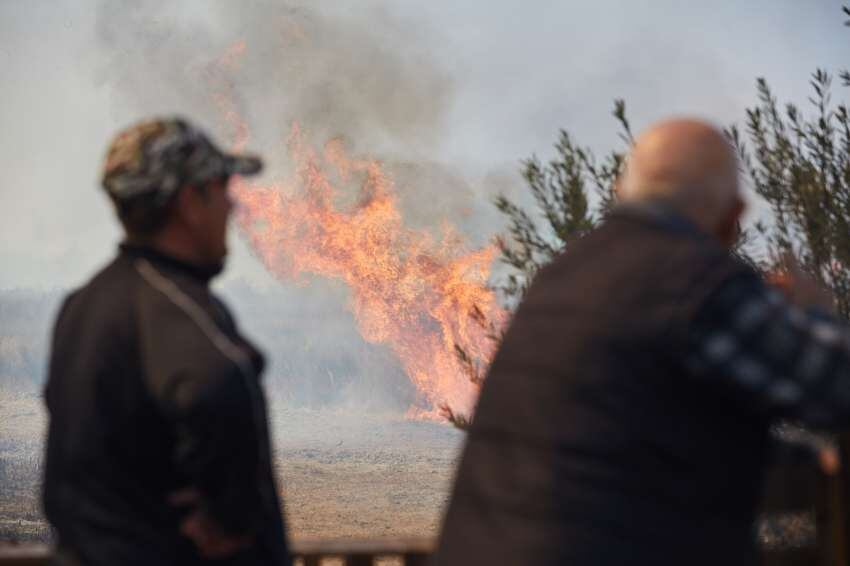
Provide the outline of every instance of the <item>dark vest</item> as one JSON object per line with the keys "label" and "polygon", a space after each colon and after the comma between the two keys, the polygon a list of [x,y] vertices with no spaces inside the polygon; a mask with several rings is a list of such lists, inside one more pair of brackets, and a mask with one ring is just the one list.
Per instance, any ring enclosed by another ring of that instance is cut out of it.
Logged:
{"label": "dark vest", "polygon": [[691,376],[684,364],[690,321],[711,292],[728,277],[752,271],[686,222],[655,206],[617,209],[603,226],[568,247],[568,251],[540,272],[514,318],[483,387],[477,413],[465,446],[434,564],[495,564],[646,565],[749,564],[755,562],[754,516],[765,457],[768,423],[717,385]]}

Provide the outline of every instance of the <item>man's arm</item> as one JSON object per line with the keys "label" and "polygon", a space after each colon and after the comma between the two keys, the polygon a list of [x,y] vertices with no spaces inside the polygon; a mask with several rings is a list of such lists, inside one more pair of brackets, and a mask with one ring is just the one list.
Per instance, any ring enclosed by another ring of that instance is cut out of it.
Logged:
{"label": "man's arm", "polygon": [[794,419],[816,427],[839,428],[850,424],[850,329],[820,304],[799,306],[789,301],[782,289],[767,285],[754,275],[739,275],[723,283],[701,307],[689,332],[686,359],[688,367],[700,378],[724,387],[743,403],[770,416]]}
{"label": "man's arm", "polygon": [[187,477],[198,494],[197,506],[229,533],[236,535],[251,535],[261,525],[263,517],[263,504],[259,484],[259,435],[251,392],[243,377],[234,371],[220,377],[203,376],[196,378],[184,375],[174,377],[175,386],[169,400],[174,410],[176,436],[175,465]]}
{"label": "man's arm", "polygon": [[175,465],[189,480],[192,486],[170,495],[169,503],[175,507],[188,509],[181,525],[181,533],[193,541],[202,555],[211,559],[226,558],[252,542],[263,519],[263,504],[258,475],[259,449],[251,396],[241,375],[229,375],[219,382],[206,375],[202,381],[188,377],[175,379],[178,384],[172,398],[176,428]]}

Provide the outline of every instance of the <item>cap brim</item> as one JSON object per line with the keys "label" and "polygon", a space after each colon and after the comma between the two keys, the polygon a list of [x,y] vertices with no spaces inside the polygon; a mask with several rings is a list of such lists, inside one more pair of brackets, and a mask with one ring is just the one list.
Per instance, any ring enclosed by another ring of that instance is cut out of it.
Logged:
{"label": "cap brim", "polygon": [[231,154],[226,156],[228,173],[232,175],[248,176],[257,174],[263,170],[263,162],[259,157],[248,155],[235,155]]}

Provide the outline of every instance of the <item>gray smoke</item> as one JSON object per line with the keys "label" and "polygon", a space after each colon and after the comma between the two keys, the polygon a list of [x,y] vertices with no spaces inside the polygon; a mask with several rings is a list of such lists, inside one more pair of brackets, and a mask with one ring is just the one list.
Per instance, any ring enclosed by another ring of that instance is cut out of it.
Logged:
{"label": "gray smoke", "polygon": [[[394,19],[381,9],[360,3],[357,8],[319,2],[304,4],[271,1],[239,2],[169,2],[162,0],[141,3],[109,0],[99,4],[97,34],[105,50],[100,78],[115,88],[121,104],[133,104],[147,114],[153,110],[186,112],[221,132],[221,113],[211,95],[227,82],[258,142],[265,148],[279,146],[293,121],[298,121],[320,140],[340,136],[356,150],[373,152],[425,152],[437,142],[453,91],[451,78],[434,64],[416,39],[420,34],[413,23]],[[245,41],[245,50],[234,66],[223,70],[216,63],[235,43]]]}
{"label": "gray smoke", "polygon": [[[458,170],[433,158],[442,142],[454,96],[454,79],[428,55],[434,39],[420,23],[390,15],[382,7],[361,1],[354,6],[325,2],[306,3],[266,1],[244,3],[216,1],[170,3],[165,0],[142,2],[104,0],[98,7],[96,30],[102,48],[99,79],[114,90],[116,106],[131,107],[137,115],[185,113],[212,129],[221,140],[232,140],[234,134],[215,98],[224,93],[245,120],[251,133],[248,147],[265,155],[272,174],[285,175],[290,164],[284,146],[293,121],[301,124],[310,141],[319,146],[332,137],[341,139],[349,153],[382,159],[395,180],[406,217],[416,228],[435,229],[445,220],[461,228],[479,246],[489,238],[496,215],[489,202]],[[234,54],[234,47],[244,42],[244,51]]]}

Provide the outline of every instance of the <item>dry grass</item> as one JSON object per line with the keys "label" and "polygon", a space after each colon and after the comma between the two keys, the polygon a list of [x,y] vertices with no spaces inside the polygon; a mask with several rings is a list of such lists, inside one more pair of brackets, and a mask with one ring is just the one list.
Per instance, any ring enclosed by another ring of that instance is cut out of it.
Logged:
{"label": "dry grass", "polygon": [[[448,491],[461,434],[444,425],[407,421],[395,415],[366,416],[344,411],[292,411],[272,410],[276,442],[275,459],[291,538],[318,539],[427,537],[436,535],[442,510]],[[47,541],[51,535],[40,511],[40,490],[42,443],[46,421],[40,399],[33,395],[0,394],[0,473],[0,540]]]}
{"label": "dry grass", "polygon": [[277,463],[287,515],[293,537],[314,538],[400,538],[436,536],[443,508],[448,495],[456,458],[462,435],[443,424],[412,422],[386,415],[366,416],[341,412],[324,412],[293,411],[276,415]]}
{"label": "dry grass", "polygon": [[[290,536],[295,539],[388,539],[430,537],[437,536],[442,511],[445,505],[463,434],[447,426],[434,423],[408,421],[395,415],[322,410],[318,411],[275,409],[273,403],[271,412],[275,442],[275,466],[280,481]],[[40,510],[40,490],[42,443],[46,421],[40,400],[34,394],[0,393],[0,528],[0,541],[49,541],[51,536]],[[761,542],[770,547],[799,546],[808,543],[815,536],[813,520],[805,514],[761,520],[760,531]]]}
{"label": "dry grass", "polygon": [[42,517],[39,498],[42,469],[42,441],[46,419],[40,401],[33,393],[0,393],[0,421],[3,425],[0,435],[0,540],[43,541],[49,540],[49,530]]}

